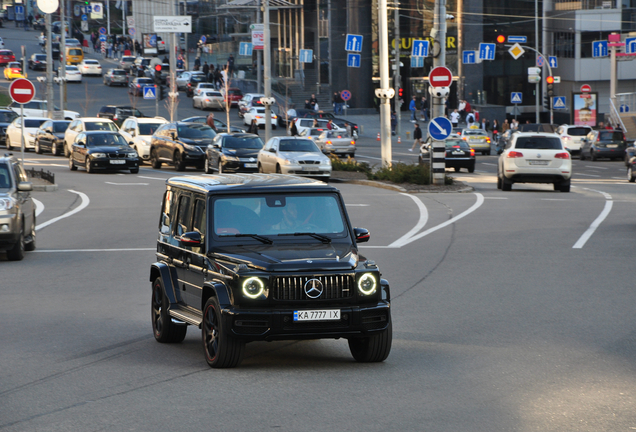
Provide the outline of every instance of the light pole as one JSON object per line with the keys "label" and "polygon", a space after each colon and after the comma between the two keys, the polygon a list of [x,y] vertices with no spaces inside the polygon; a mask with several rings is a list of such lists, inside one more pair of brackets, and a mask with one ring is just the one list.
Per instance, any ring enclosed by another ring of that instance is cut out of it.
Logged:
{"label": "light pole", "polygon": [[[264,30],[263,34],[264,38],[263,56],[264,62],[264,90],[265,98],[267,101],[271,100],[271,73],[270,38],[270,27],[269,4],[269,0],[264,0],[264,17],[263,15]],[[267,143],[271,136],[271,104],[265,104],[265,142]]]}
{"label": "light pole", "polygon": [[378,7],[379,41],[379,58],[380,88],[375,90],[376,95],[380,101],[380,124],[381,146],[381,158],[383,167],[390,167],[392,159],[392,149],[390,123],[390,106],[389,99],[393,98],[395,91],[389,87],[389,66],[388,43],[388,28],[387,5],[387,0],[378,0]]}
{"label": "light pole", "polygon": [[[431,35],[433,39],[433,45],[434,67],[445,67],[445,61],[446,23],[446,0],[435,0],[434,23],[434,27]],[[431,166],[433,184],[439,186],[444,185],[445,179],[445,141],[433,140],[433,158]],[[431,103],[432,107],[431,116],[431,123],[435,117],[444,117],[445,98],[431,97]],[[435,46],[436,42],[439,46],[439,53],[435,57]],[[443,161],[444,167],[440,167]]]}

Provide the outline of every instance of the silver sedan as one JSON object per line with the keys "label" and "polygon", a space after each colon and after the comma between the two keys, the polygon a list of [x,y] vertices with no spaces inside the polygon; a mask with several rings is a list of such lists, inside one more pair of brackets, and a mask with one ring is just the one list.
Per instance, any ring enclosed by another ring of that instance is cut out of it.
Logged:
{"label": "silver sedan", "polygon": [[259,153],[257,163],[259,172],[264,173],[272,173],[287,174],[312,177],[324,179],[329,179],[332,171],[331,162],[311,140],[302,138],[281,136],[283,137],[274,137],[270,139]]}
{"label": "silver sedan", "polygon": [[208,109],[225,109],[224,97],[220,92],[216,91],[205,91],[200,94],[193,97],[193,108]]}
{"label": "silver sedan", "polygon": [[345,131],[330,131],[323,131],[320,135],[313,140],[323,153],[328,154],[332,153],[337,155],[344,154],[354,158],[356,149],[355,140]]}

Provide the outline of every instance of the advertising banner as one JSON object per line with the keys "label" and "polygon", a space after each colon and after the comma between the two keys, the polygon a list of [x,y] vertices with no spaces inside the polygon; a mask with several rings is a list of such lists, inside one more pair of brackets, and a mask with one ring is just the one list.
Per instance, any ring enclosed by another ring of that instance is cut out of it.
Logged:
{"label": "advertising banner", "polygon": [[597,126],[597,114],[598,110],[597,99],[597,93],[573,93],[573,101],[574,125],[587,125],[593,127]]}
{"label": "advertising banner", "polygon": [[103,4],[100,2],[92,2],[91,5],[91,19],[103,19]]}

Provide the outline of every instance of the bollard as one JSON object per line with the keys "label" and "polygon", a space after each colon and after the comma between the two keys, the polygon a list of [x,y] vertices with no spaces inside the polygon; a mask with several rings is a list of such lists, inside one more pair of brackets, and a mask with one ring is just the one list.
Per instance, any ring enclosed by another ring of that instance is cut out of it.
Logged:
{"label": "bollard", "polygon": [[406,131],[406,138],[409,139],[410,137],[410,131]]}
{"label": "bollard", "polygon": [[397,143],[400,144],[401,142],[401,138],[399,135],[398,138]]}

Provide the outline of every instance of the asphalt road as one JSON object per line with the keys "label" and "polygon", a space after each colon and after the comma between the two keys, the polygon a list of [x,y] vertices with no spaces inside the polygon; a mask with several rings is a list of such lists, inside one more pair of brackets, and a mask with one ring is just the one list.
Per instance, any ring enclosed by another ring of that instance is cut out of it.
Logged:
{"label": "asphalt road", "polygon": [[[9,262],[0,254],[0,431],[150,431],[154,430],[287,431],[343,430],[348,431],[628,431],[636,428],[636,294],[632,282],[630,252],[636,230],[633,218],[636,186],[627,182],[621,162],[575,160],[572,193],[560,193],[541,185],[515,185],[510,193],[495,189],[496,156],[479,156],[475,173],[450,174],[476,188],[472,193],[411,194],[351,184],[340,184],[353,224],[371,230],[371,242],[361,245],[363,254],[376,261],[391,284],[394,336],[392,353],[383,364],[354,363],[344,340],[248,343],[242,366],[231,370],[211,370],[204,361],[199,332],[191,327],[183,344],[167,345],[155,342],[151,330],[149,269],[154,253],[163,181],[176,173],[170,168],[154,170],[145,165],[139,173],[86,174],[82,169],[70,173],[65,158],[27,153],[27,165],[54,171],[59,191],[33,193],[39,204],[37,249],[20,262]],[[370,139],[366,149],[372,157],[380,148]]]}

